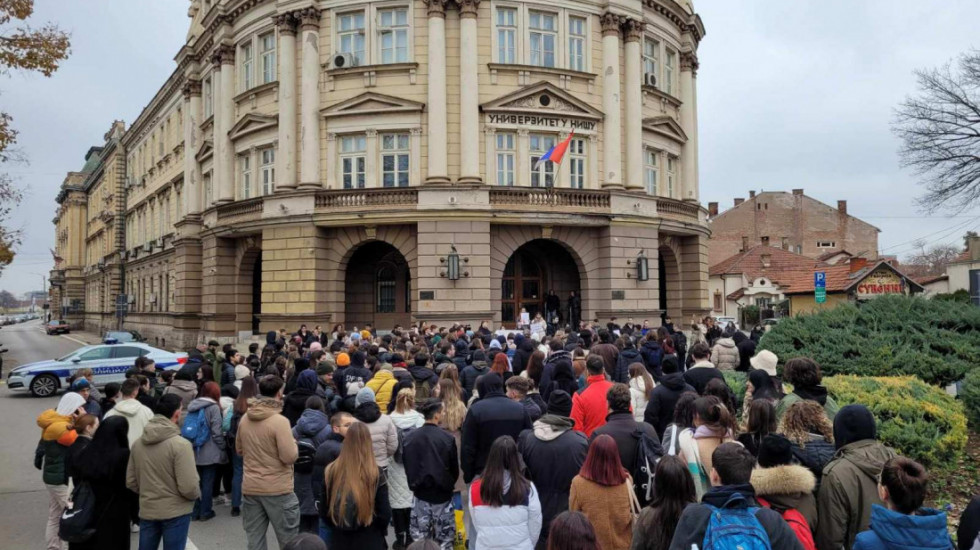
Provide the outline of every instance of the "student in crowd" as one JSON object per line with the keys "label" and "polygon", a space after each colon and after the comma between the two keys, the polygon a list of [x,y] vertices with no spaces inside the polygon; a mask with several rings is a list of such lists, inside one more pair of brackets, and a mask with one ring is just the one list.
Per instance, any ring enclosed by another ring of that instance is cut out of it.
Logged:
{"label": "student in crowd", "polygon": [[827,418],[822,406],[813,401],[803,400],[791,405],[783,416],[779,432],[790,441],[792,452],[796,461],[809,469],[814,474],[818,488],[821,482],[825,466],[833,459],[835,452],[833,426]]}
{"label": "student in crowd", "polygon": [[182,404],[181,397],[176,394],[165,394],[158,401],[154,416],[146,426],[140,439],[133,445],[126,475],[126,487],[139,495],[139,512],[140,522],[139,543],[141,549],[157,550],[162,539],[165,550],[184,550],[194,505],[201,494],[193,448],[190,442],[180,435],[179,423]]}
{"label": "student in crowd", "polygon": [[47,550],[62,550],[63,544],[58,535],[60,517],[68,502],[69,497],[68,476],[65,463],[69,448],[77,437],[77,433],[72,427],[74,420],[84,414],[85,397],[73,392],[68,392],[61,397],[56,408],[44,411],[37,417],[37,424],[41,429],[41,437],[35,452],[34,466],[42,472],[42,478],[49,494],[49,510],[45,536]]}
{"label": "student in crowd", "polygon": [[468,510],[473,532],[468,533],[470,550],[486,550],[496,548],[519,550],[532,550],[539,539],[542,521],[541,507],[536,487],[523,473],[523,466],[517,446],[512,437],[503,435],[493,441],[481,477],[470,485]]}
{"label": "student in crowd", "polygon": [[132,494],[126,487],[126,476],[130,455],[130,447],[128,437],[128,420],[120,416],[106,419],[94,436],[91,442],[72,464],[74,472],[79,481],[88,483],[95,498],[94,517],[95,535],[84,543],[69,543],[69,550],[129,550],[131,537],[130,526],[134,511]]}
{"label": "student in crowd", "polygon": [[414,498],[410,518],[410,540],[434,539],[442,550],[452,550],[455,534],[455,514],[452,500],[459,471],[458,453],[455,438],[441,426],[443,405],[439,399],[430,399],[420,404],[420,409],[424,419],[424,425],[404,437],[402,454],[408,485]]}
{"label": "student in crowd", "polygon": [[478,378],[490,373],[489,364],[487,360],[485,352],[482,350],[473,351],[471,363],[463,367],[460,371],[460,382],[464,392],[467,401],[472,397],[476,384]]}
{"label": "student in crowd", "polygon": [[207,521],[216,516],[212,506],[213,502],[212,498],[217,470],[220,464],[227,461],[226,447],[222,427],[222,416],[219,404],[220,394],[217,384],[213,382],[207,382],[203,386],[199,397],[192,401],[188,408],[188,413],[184,420],[185,426],[189,423],[194,421],[197,415],[202,415],[202,420],[208,431],[209,436],[202,446],[194,446],[195,462],[201,482],[201,498],[196,502],[192,515],[193,520]]}
{"label": "student in crowd", "polygon": [[765,371],[757,369],[754,369],[749,372],[749,379],[746,385],[746,392],[743,401],[742,412],[743,410],[743,422],[748,422],[748,414],[751,409],[751,403],[758,400],[767,401],[775,408],[782,397],[782,393],[778,387],[776,379]]}
{"label": "student in crowd", "polygon": [[709,523],[716,523],[722,526],[744,525],[743,536],[747,536],[753,523],[763,531],[772,550],[803,550],[802,546],[792,530],[776,511],[763,507],[759,507],[750,481],[756,460],[741,444],[730,442],[718,446],[712,454],[710,476],[712,489],[704,495],[701,503],[689,505],[682,513],[668,550],[689,550],[693,547],[712,548],[711,541],[705,541]]}
{"label": "student in crowd", "polygon": [[305,369],[296,376],[295,388],[284,397],[282,414],[288,419],[291,427],[295,427],[302,414],[307,410],[306,403],[309,398],[318,395],[319,385],[315,371],[309,369]]}
{"label": "student in crowd", "polygon": [[242,487],[244,496],[242,510],[243,523],[249,550],[263,550],[267,549],[266,534],[271,523],[280,547],[297,534],[300,517],[299,502],[293,490],[293,473],[292,466],[298,455],[298,450],[287,419],[281,415],[283,380],[276,376],[266,375],[259,380],[260,397],[250,405],[238,428],[236,440],[236,452],[243,456],[244,473]]}
{"label": "student in crowd", "polygon": [[[529,378],[534,381],[536,387],[540,388],[544,371],[545,353],[539,350],[534,350],[530,356],[525,370],[521,375]],[[533,345],[533,341],[531,341],[531,345]]]}
{"label": "student in crowd", "polygon": [[428,366],[429,362],[429,355],[423,351],[415,354],[413,364],[409,365],[408,369],[412,376],[416,389],[416,398],[421,400],[429,397],[435,394],[439,379],[438,375]]}
{"label": "student in crowd", "polygon": [[518,376],[509,378],[505,383],[507,396],[514,401],[520,403],[525,409],[532,423],[536,421],[542,416],[543,412],[533,398],[528,396],[531,387],[532,381],[523,377]]}
{"label": "student in crowd", "polygon": [[312,485],[312,478],[316,453],[321,444],[327,439],[332,432],[323,400],[315,394],[307,398],[304,410],[292,430],[292,434],[297,443],[298,457],[294,465],[294,491],[300,503],[300,518],[299,531],[306,533],[319,533],[319,523]]}
{"label": "student in crowd", "polygon": [[784,381],[793,386],[793,392],[784,396],[780,401],[776,412],[781,419],[789,407],[798,401],[807,400],[819,403],[824,409],[828,418],[832,423],[839,409],[838,405],[828,393],[826,388],[821,385],[822,377],[819,365],[811,359],[802,357],[788,360],[784,368],[783,375]]}
{"label": "student in crowd", "polygon": [[[388,481],[389,501],[391,506],[396,539],[394,549],[401,550],[411,544],[412,539],[409,533],[413,495],[408,483],[403,453],[397,451],[393,458],[389,463],[388,471]],[[425,417],[415,409],[415,391],[411,388],[404,388],[398,392],[394,410],[389,416],[397,429],[398,439],[401,443],[400,451],[407,436],[424,425]]]}
{"label": "student in crowd", "polygon": [[713,379],[719,379],[724,380],[724,377],[720,370],[709,360],[710,353],[710,349],[706,344],[700,343],[692,346],[690,352],[691,355],[694,360],[694,364],[683,374],[684,379],[689,385],[693,387],[698,394],[703,394],[706,386]]}
{"label": "student in crowd", "polygon": [[658,335],[656,331],[649,331],[645,336],[640,350],[644,364],[648,371],[658,382],[662,375],[662,360],[664,353],[662,349]]}
{"label": "student in crowd", "polygon": [[[602,550],[595,530],[587,517],[580,512],[566,511],[558,515],[551,524],[556,528],[548,535],[545,549],[550,550]],[[542,543],[539,538],[539,545]]]}
{"label": "student in crowd", "polygon": [[518,446],[530,477],[539,492],[543,518],[541,535],[536,546],[537,550],[543,550],[549,542],[549,529],[554,518],[568,509],[571,482],[579,473],[585,461],[589,445],[584,433],[574,430],[574,422],[570,417],[572,406],[572,398],[565,391],[557,390],[551,394],[545,415],[535,422],[532,429],[523,431],[518,439]]}
{"label": "student in crowd", "polygon": [[687,506],[696,502],[696,493],[693,479],[683,459],[675,456],[665,456],[657,464],[654,481],[654,497],[650,504],[642,509],[634,525],[630,550],[663,550],[669,547],[682,513]]}
{"label": "student in crowd", "polygon": [[957,542],[958,550],[980,550],[980,496],[974,496],[969,503],[961,515],[959,526],[957,532]]}
{"label": "student in crowd", "polygon": [[[564,391],[570,395],[574,394],[579,390],[578,380],[575,374],[573,360],[560,360],[555,363],[549,390],[546,392],[539,392],[541,401],[545,402],[552,392],[558,390]],[[562,353],[568,353],[563,350]],[[552,340],[557,342],[557,339]]]}
{"label": "student in crowd", "polygon": [[635,346],[631,337],[627,336],[620,339],[622,346],[617,357],[616,370],[615,379],[622,383],[629,383],[632,378],[630,373],[630,369],[633,364],[638,364],[643,365],[643,360],[642,356]]}
{"label": "student in crowd", "polygon": [[780,435],[770,434],[763,439],[758,457],[758,466],[752,473],[751,482],[759,503],[780,513],[794,531],[804,548],[814,548],[813,532],[818,529],[818,520],[815,495],[816,477],[805,467],[793,463],[793,456],[789,440]]}
{"label": "student in crowd", "polygon": [[679,441],[681,450],[687,462],[696,486],[697,492],[699,498],[708,491],[711,485],[710,473],[712,468],[712,457],[715,449],[725,443],[734,441],[735,425],[734,420],[727,408],[717,397],[710,396],[697,398],[693,405],[695,413],[693,421],[694,429],[691,438],[681,437]]}
{"label": "student in crowd", "polygon": [[876,440],[877,432],[874,416],[864,405],[847,405],[836,414],[834,421],[834,440],[837,451],[833,460],[825,467],[817,498],[820,527],[816,532],[816,543],[819,550],[836,550],[842,547],[851,549],[858,533],[867,529],[870,523],[872,504],[883,504],[878,492],[878,477],[885,463],[896,456],[895,452]]}
{"label": "student in crowd", "polygon": [[169,394],[175,394],[181,398],[182,408],[185,412],[190,403],[196,397],[198,390],[197,381],[200,377],[201,367],[201,363],[193,363],[189,362],[179,369],[176,374],[173,383],[164,390],[164,395]]}
{"label": "student in crowd", "polygon": [[105,416],[105,420],[114,416],[121,416],[127,419],[129,432],[128,436],[131,447],[141,437],[145,427],[154,416],[153,411],[141,403],[137,398],[139,391],[139,381],[134,377],[125,380],[121,385],[120,390],[121,399]]}
{"label": "student in crowd", "polygon": [[654,382],[643,363],[636,362],[629,365],[629,384],[631,399],[631,406],[634,419],[639,422],[644,421],[645,410],[652,396],[652,393],[655,388]]}
{"label": "student in crowd", "polygon": [[733,371],[738,369],[741,361],[739,351],[734,340],[730,337],[725,336],[716,340],[711,352],[711,361],[719,370],[726,371]]}
{"label": "student in crowd", "polygon": [[[86,401],[83,407],[86,414],[91,414],[97,417],[101,418],[103,413],[98,400],[92,394],[93,387],[89,379],[83,377],[79,377],[70,384],[69,391],[74,392],[82,396]],[[84,369],[89,371],[91,374],[91,369]]]}
{"label": "student in crowd", "polygon": [[751,359],[755,354],[757,344],[748,337],[743,332],[739,331],[733,336],[733,340],[739,353],[739,357],[740,361],[738,371],[747,372],[751,370]]}
{"label": "student in crowd", "polygon": [[587,371],[589,375],[586,389],[580,393],[573,395],[573,405],[571,417],[576,423],[576,429],[583,432],[588,438],[595,429],[605,424],[608,411],[608,406],[606,395],[614,383],[606,379],[605,370],[605,363],[603,357],[597,353],[589,355],[586,362]]}
{"label": "student in crowd", "polygon": [[[102,399],[100,400],[100,404],[103,414],[104,415],[108,413],[115,405],[119,399],[119,395],[121,384],[115,382],[111,382],[105,385]],[[171,384],[173,380],[174,371],[165,371],[171,374]]]}
{"label": "student in crowd", "polygon": [[[357,420],[365,424],[371,433],[375,460],[384,476],[391,458],[398,448],[398,436],[397,429],[389,416],[382,414],[379,404],[375,401],[373,391],[369,388],[363,388],[357,392],[355,399],[355,407],[353,415]],[[387,486],[384,486],[385,498],[387,499]]]}
{"label": "student in crowd", "polygon": [[765,399],[759,399],[750,401],[745,432],[740,434],[737,439],[739,443],[743,444],[754,456],[758,456],[762,441],[767,435],[776,433],[778,429],[774,403]]}
{"label": "student in crowd", "polygon": [[372,550],[387,549],[385,538],[391,515],[383,474],[374,459],[372,436],[365,424],[358,422],[349,426],[339,456],[325,468],[325,513],[330,534],[330,547]]}
{"label": "student in crowd", "polygon": [[524,429],[533,427],[530,419],[522,404],[509,400],[504,393],[502,381],[495,373],[483,375],[477,382],[476,389],[481,397],[469,410],[461,427],[461,466],[463,473],[464,482],[469,483],[482,472],[491,452],[491,447],[498,438],[506,436],[516,439]]}
{"label": "student in crowd", "polygon": [[345,437],[351,425],[356,422],[353,416],[346,412],[337,412],[330,419],[331,432],[318,448],[315,456],[311,479],[312,490],[317,510],[320,517],[319,524],[319,533],[324,542],[330,544],[330,531],[327,514],[326,497],[324,492],[325,486],[325,479],[324,474],[326,467],[334,461],[340,454]]}
{"label": "student in crowd", "polygon": [[605,424],[595,430],[590,438],[590,442],[595,440],[599,436],[604,434],[612,437],[615,442],[622,465],[628,469],[632,469],[636,463],[640,442],[639,434],[644,434],[654,445],[659,452],[659,439],[653,426],[643,422],[635,420],[633,415],[630,411],[631,393],[626,384],[617,383],[612,386],[607,393],[607,405],[609,413]]}
{"label": "student in crowd", "polygon": [[99,426],[99,421],[96,416],[89,414],[84,414],[75,419],[71,426],[78,436],[68,449],[65,459],[65,464],[66,474],[72,482],[72,485],[77,487],[80,481],[74,467],[82,452],[87,448]]}
{"label": "student in crowd", "polygon": [[572,481],[569,499],[569,510],[583,512],[589,519],[596,531],[598,541],[603,548],[618,549],[630,547],[632,541],[633,513],[638,513],[639,509],[634,509],[633,482],[621,461],[616,442],[612,437],[603,434],[598,436],[590,443],[588,455],[579,473]]}
{"label": "student in crowd", "polygon": [[622,380],[616,378],[616,368],[619,351],[618,347],[612,343],[612,334],[606,329],[601,329],[598,331],[599,343],[593,345],[590,351],[590,356],[596,355],[602,359],[604,364],[604,373],[608,375],[613,382],[628,382],[628,373],[625,369],[622,373]]}
{"label": "student in crowd", "polygon": [[386,413],[389,409],[389,404],[394,401],[397,391],[398,380],[395,378],[392,365],[388,363],[382,363],[375,373],[373,377],[367,382],[365,387],[373,391],[374,395],[374,399],[381,412]]}
{"label": "student in crowd", "polygon": [[232,406],[232,415],[228,424],[229,428],[226,432],[226,445],[232,467],[231,517],[239,517],[241,512],[243,469],[243,457],[235,451],[237,433],[242,417],[246,414],[250,400],[258,396],[258,383],[252,375],[241,380],[242,384],[239,393]]}
{"label": "student in crowd", "polygon": [[678,372],[678,364],[676,359],[668,359],[662,363],[663,378],[653,389],[643,417],[644,421],[654,427],[661,440],[666,442],[665,431],[673,419],[678,400],[686,392],[695,392],[695,388],[686,382],[682,373]]}

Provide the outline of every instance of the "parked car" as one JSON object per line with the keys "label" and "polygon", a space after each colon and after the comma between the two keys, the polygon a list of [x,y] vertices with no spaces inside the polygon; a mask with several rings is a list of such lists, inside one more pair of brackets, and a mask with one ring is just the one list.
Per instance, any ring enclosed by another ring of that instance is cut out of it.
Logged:
{"label": "parked car", "polygon": [[7,387],[15,391],[28,391],[36,397],[45,397],[55,394],[59,389],[67,386],[67,381],[77,369],[91,368],[94,376],[93,384],[99,388],[111,382],[122,382],[125,378],[125,372],[134,366],[136,358],[146,356],[155,362],[157,369],[178,370],[187,360],[187,353],[174,353],[152,347],[142,342],[110,345],[102,344],[82,347],[61,358],[22,365],[12,370],[8,375]]}
{"label": "parked car", "polygon": [[103,343],[108,344],[112,344],[136,342],[144,342],[145,340],[137,331],[108,331],[103,338]]}
{"label": "parked car", "polygon": [[70,325],[67,321],[63,320],[53,320],[48,322],[46,326],[46,332],[48,335],[65,334],[70,333]]}

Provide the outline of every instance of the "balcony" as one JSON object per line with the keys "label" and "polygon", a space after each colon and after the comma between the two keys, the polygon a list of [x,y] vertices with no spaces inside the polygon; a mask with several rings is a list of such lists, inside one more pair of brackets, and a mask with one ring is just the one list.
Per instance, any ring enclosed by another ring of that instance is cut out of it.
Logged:
{"label": "balcony", "polygon": [[219,225],[228,225],[245,222],[257,221],[261,219],[263,208],[263,196],[222,205],[217,207],[217,220]]}
{"label": "balcony", "polygon": [[400,209],[416,209],[418,202],[418,188],[385,188],[381,189],[349,189],[318,192],[315,199],[315,211],[331,211],[337,209],[347,212],[356,211],[368,211],[381,210],[392,207]]}
{"label": "balcony", "polygon": [[489,188],[489,203],[492,207],[499,208],[538,211],[544,208],[560,208],[563,212],[576,211],[586,213],[608,211],[611,203],[609,192],[594,190],[582,190],[547,188],[527,188],[508,187],[504,188]]}

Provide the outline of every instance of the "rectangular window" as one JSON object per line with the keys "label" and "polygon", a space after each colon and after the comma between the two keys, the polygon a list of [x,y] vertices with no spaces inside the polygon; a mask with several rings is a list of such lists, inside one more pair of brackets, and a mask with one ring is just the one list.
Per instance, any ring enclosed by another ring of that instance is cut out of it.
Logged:
{"label": "rectangular window", "polygon": [[586,66],[585,61],[586,28],[587,24],[586,19],[581,17],[570,16],[568,20],[569,46],[569,69],[579,71],[585,71]]}
{"label": "rectangular window", "polygon": [[381,63],[400,63],[409,61],[409,50],[408,41],[409,37],[408,8],[396,8],[379,10],[379,40],[381,51]]}
{"label": "rectangular window", "polygon": [[714,297],[714,304],[713,308],[715,312],[723,310],[722,309],[722,296],[720,293],[716,293],[713,297]]}
{"label": "rectangular window", "polygon": [[239,54],[241,58],[241,80],[240,85],[242,91],[252,88],[254,84],[254,65],[252,44],[250,42],[240,46],[240,50]]}
{"label": "rectangular window", "polygon": [[676,92],[674,84],[674,73],[676,54],[677,53],[667,48],[665,57],[663,81],[663,85],[661,89],[668,94],[672,95],[676,95]]}
{"label": "rectangular window", "polygon": [[555,67],[555,46],[557,38],[557,17],[553,14],[531,11],[529,15],[530,64],[536,66]]}
{"label": "rectangular window", "polygon": [[247,154],[239,157],[240,172],[241,194],[241,199],[247,199],[252,197],[252,189],[251,156]]}
{"label": "rectangular window", "polygon": [[382,170],[384,187],[407,187],[409,183],[409,134],[385,134],[381,136],[382,150]]}
{"label": "rectangular window", "polygon": [[349,136],[341,138],[341,155],[342,175],[343,185],[345,189],[359,188],[365,188],[365,163],[366,137],[362,135],[360,136]]}
{"label": "rectangular window", "polygon": [[648,75],[652,75],[657,81],[657,85],[659,85],[659,70],[660,42],[648,37],[644,39],[643,54],[643,62],[644,84],[646,84]]}
{"label": "rectangular window", "polygon": [[277,60],[276,53],[276,36],[274,32],[270,32],[259,36],[259,44],[261,55],[262,79],[263,84],[275,81],[277,78],[277,73],[276,64]]}
{"label": "rectangular window", "polygon": [[771,309],[771,305],[772,299],[769,297],[757,297],[755,300],[755,305],[760,309]]}
{"label": "rectangular window", "polygon": [[517,10],[514,8],[497,8],[497,25],[498,57],[497,61],[500,63],[516,63]]}
{"label": "rectangular window", "polygon": [[275,149],[271,148],[267,148],[260,151],[260,167],[262,191],[262,195],[272,195],[275,191]]}
{"label": "rectangular window", "polygon": [[645,150],[645,180],[646,190],[649,195],[658,195],[659,164],[658,163],[659,152],[651,149]]}
{"label": "rectangular window", "polygon": [[553,187],[554,183],[555,165],[552,161],[546,161],[537,166],[539,158],[556,145],[556,136],[552,135],[536,134],[531,134],[529,137],[530,144],[531,182],[532,187]]}
{"label": "rectangular window", "polygon": [[671,198],[674,198],[674,184],[676,176],[676,170],[677,158],[668,155],[666,166],[666,185],[667,183],[666,195]]}
{"label": "rectangular window", "polygon": [[584,139],[574,138],[570,143],[569,151],[570,177],[570,187],[576,189],[583,189],[585,185],[587,169],[586,140]]}
{"label": "rectangular window", "polygon": [[818,241],[816,244],[818,248],[834,248],[836,244],[835,242],[831,241]]}
{"label": "rectangular window", "polygon": [[211,172],[203,176],[204,195],[205,205],[210,206],[213,202],[213,189]]}
{"label": "rectangular window", "polygon": [[512,186],[515,184],[516,138],[514,134],[506,133],[501,133],[496,135],[496,163],[497,185]]}
{"label": "rectangular window", "polygon": [[213,95],[212,78],[210,75],[204,79],[203,86],[204,118],[208,118],[212,116],[213,112]]}
{"label": "rectangular window", "polygon": [[359,65],[366,62],[365,55],[365,17],[363,11],[340,14],[337,18],[338,22],[338,48],[341,53],[347,53],[353,56],[355,64]]}

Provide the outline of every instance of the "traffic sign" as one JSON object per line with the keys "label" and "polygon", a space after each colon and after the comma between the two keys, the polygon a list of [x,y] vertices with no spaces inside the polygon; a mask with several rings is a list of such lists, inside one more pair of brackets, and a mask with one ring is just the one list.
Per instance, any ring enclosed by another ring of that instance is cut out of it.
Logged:
{"label": "traffic sign", "polygon": [[814,273],[815,301],[818,304],[826,302],[826,273],[818,271]]}

